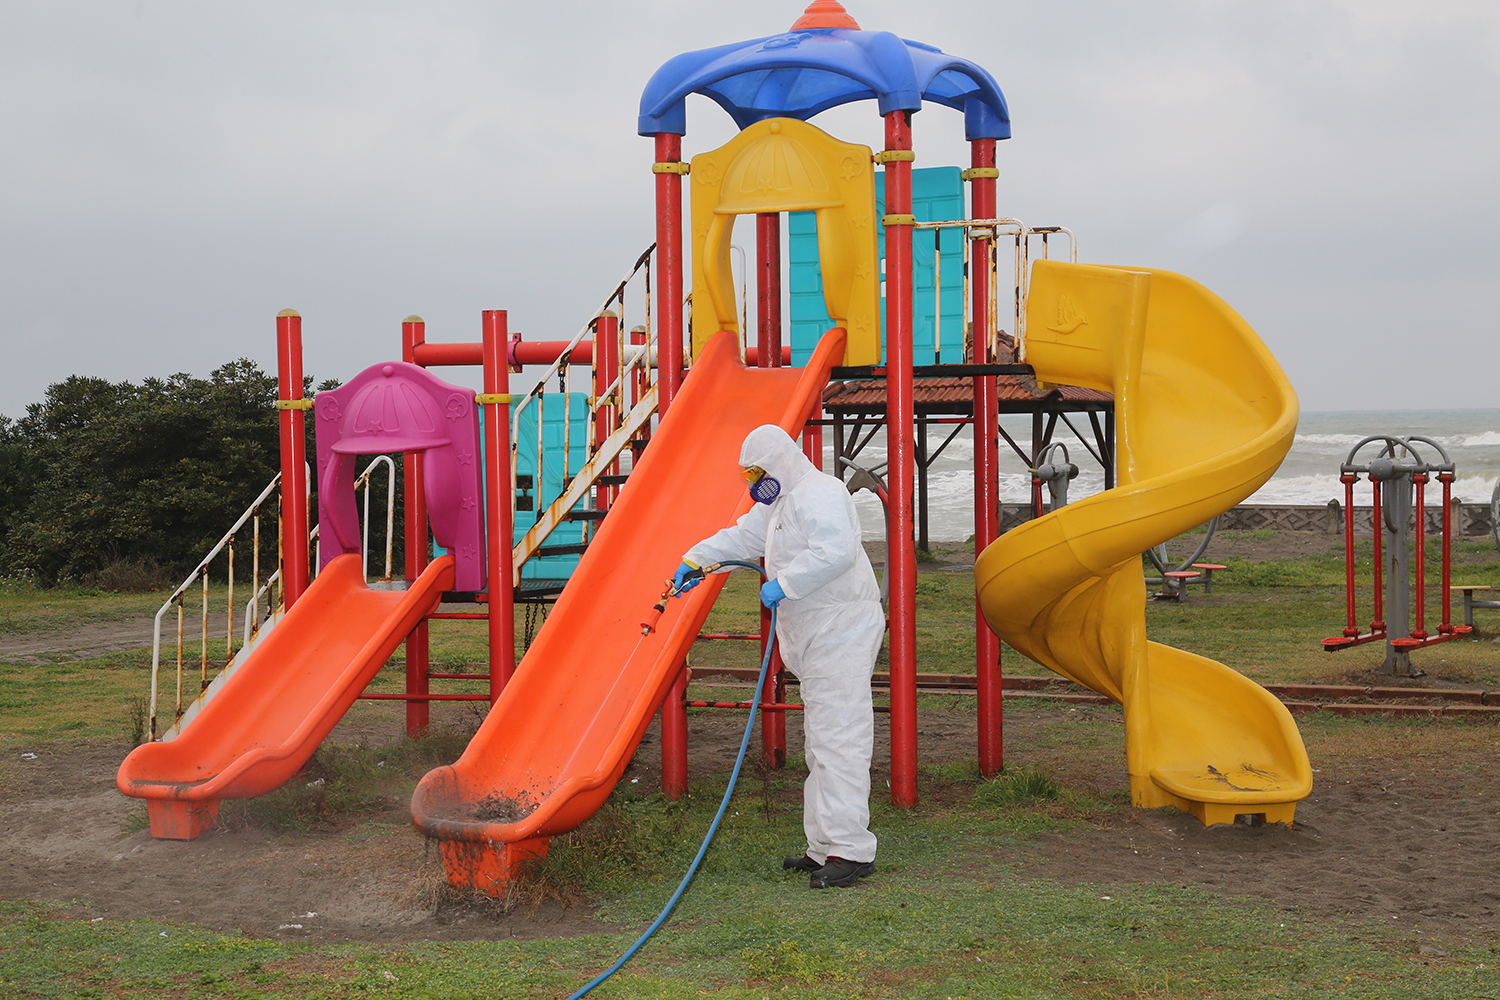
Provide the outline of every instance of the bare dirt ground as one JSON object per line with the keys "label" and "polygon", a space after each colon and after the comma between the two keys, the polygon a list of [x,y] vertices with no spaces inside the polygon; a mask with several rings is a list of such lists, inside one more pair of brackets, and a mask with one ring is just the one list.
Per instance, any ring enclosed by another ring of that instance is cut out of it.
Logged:
{"label": "bare dirt ground", "polygon": [[[64,632],[53,631],[0,636],[0,660],[12,663],[60,662],[88,658],[145,647],[149,653],[154,633],[154,619],[150,616],[139,616],[116,621],[84,624]],[[176,643],[175,619],[163,623],[163,643],[168,644]],[[210,623],[208,631],[209,639],[223,639],[226,633],[225,623],[219,621]],[[189,642],[197,642],[202,628],[189,634]]]}
{"label": "bare dirt ground", "polygon": [[[85,746],[13,746],[0,750],[0,873],[5,896],[73,903],[64,912],[79,919],[150,917],[259,936],[383,942],[548,937],[613,930],[595,920],[589,906],[475,907],[442,891],[442,863],[410,826],[405,798],[398,795],[351,820],[311,833],[279,834],[225,825],[193,842],[155,841],[129,824],[143,809],[114,790],[114,772],[128,749],[123,743],[101,742]],[[1437,939],[1493,939],[1500,930],[1500,890],[1492,864],[1500,852],[1500,753],[1489,751],[1410,761],[1395,752],[1373,759],[1322,765],[1312,797],[1299,806],[1296,827],[1203,826],[1176,811],[1124,809],[1092,816],[1071,832],[1046,834],[1017,851],[974,860],[1007,866],[1019,877],[1113,886],[1172,883],[1229,895],[1258,896],[1312,920],[1377,920]],[[1009,762],[1037,765],[1069,787],[1116,794],[1127,789],[1119,712],[1098,707],[1014,707],[1006,714],[1005,745]],[[743,725],[734,712],[694,715],[690,727],[692,775],[727,772]],[[974,720],[970,711],[938,708],[919,717],[923,763],[973,758]],[[643,792],[656,788],[659,743],[649,732],[624,780],[638,779]],[[367,717],[333,739],[395,737],[395,724]],[[889,761],[876,759],[874,787],[883,789]],[[789,742],[797,747],[801,735],[795,716],[789,723]],[[889,745],[880,716],[876,746]]]}

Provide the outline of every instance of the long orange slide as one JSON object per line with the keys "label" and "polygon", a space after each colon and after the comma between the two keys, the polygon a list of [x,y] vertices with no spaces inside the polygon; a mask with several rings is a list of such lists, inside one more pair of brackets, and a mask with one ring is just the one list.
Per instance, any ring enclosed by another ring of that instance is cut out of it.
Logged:
{"label": "long orange slide", "polygon": [[1039,261],[1034,266],[1027,313],[1027,358],[1039,380],[1098,388],[1115,393],[1118,485],[1011,530],[988,547],[976,561],[975,576],[981,608],[994,631],[1025,656],[1124,705],[1127,764],[1134,805],[1144,807],[1175,806],[1212,825],[1246,813],[1291,825],[1296,803],[1311,792],[1312,772],[1299,732],[1286,708],[1263,688],[1216,661],[1146,640],[1142,552],[1210,520],[1248,497],[1275,472],[1290,447],[1298,417],[1297,397],[1269,351],[1243,319],[1208,289],[1174,272]]}
{"label": "long orange slide", "polygon": [[642,625],[689,546],[735,520],[752,503],[736,470],[743,437],[756,426],[775,422],[795,437],[820,397],[830,371],[844,356],[844,331],[838,327],[825,335],[805,369],[761,369],[742,366],[733,334],[722,331],[708,341],[643,456],[514,675],[461,758],[426,775],[412,795],[412,815],[417,828],[440,842],[450,882],[493,893],[503,887],[525,859],[544,856],[550,837],[575,828],[598,809],[622,774],[724,583],[724,575],[714,575],[684,597],[671,600],[654,633],[642,636]]}
{"label": "long orange slide", "polygon": [[436,558],[406,591],[372,590],[365,585],[359,554],[348,554],[331,561],[276,627],[250,653],[221,690],[173,740],[143,744],[128,755],[118,771],[117,786],[123,794],[147,799],[152,837],[191,840],[212,824],[222,798],[250,798],[276,789],[296,774],[409,632],[438,605],[442,592],[454,586],[453,556]]}

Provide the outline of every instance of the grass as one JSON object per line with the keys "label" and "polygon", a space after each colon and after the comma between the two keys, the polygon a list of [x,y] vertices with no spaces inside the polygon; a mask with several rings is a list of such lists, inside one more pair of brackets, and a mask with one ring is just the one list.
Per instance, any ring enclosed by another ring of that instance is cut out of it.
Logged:
{"label": "grass", "polygon": [[[594,993],[601,997],[863,997],[884,998],[1019,997],[1144,998],[1484,996],[1497,985],[1493,944],[1445,945],[1446,955],[1418,962],[1412,939],[1382,927],[1321,927],[1254,899],[1229,898],[1175,885],[1065,884],[1019,877],[1005,859],[1042,830],[1062,834],[1113,806],[1084,799],[1068,804],[1069,791],[1044,775],[1024,773],[981,784],[958,768],[924,770],[924,804],[908,812],[875,805],[885,853],[898,860],[855,892],[808,893],[801,881],[760,864],[799,832],[796,809],[733,813],[669,925],[621,974]],[[723,786],[709,781],[678,804],[621,793],[567,845],[571,858],[541,876],[564,879],[599,900],[601,921],[616,931],[554,941],[312,945],[263,940],[150,921],[90,921],[64,918],[45,903],[0,902],[0,995],[96,997],[462,997],[556,998],[567,994],[616,957],[658,910],[693,851]]]}
{"label": "grass", "polygon": [[[800,788],[793,772],[748,774],[698,878],[667,926],[628,968],[593,994],[602,997],[1002,997],[1155,998],[1500,996],[1500,951],[1491,941],[1445,943],[1446,955],[1419,956],[1416,938],[1378,924],[1318,924],[1254,898],[1232,898],[1174,884],[1069,884],[1023,877],[1012,859],[1039,835],[1063,836],[1125,809],[1123,795],[1101,793],[1069,777],[1078,755],[1123,755],[1119,708],[1078,710],[1079,723],[1044,728],[1024,763],[987,782],[965,761],[921,768],[919,806],[899,811],[876,795],[873,824],[882,839],[882,871],[857,891],[809,893],[802,880],[765,865],[800,838]],[[325,945],[265,940],[146,920],[90,920],[43,901],[0,900],[0,997],[561,997],[610,963],[658,911],[696,849],[727,778],[694,783],[686,800],[672,803],[623,783],[591,822],[560,838],[510,905],[592,904],[602,933],[531,941]],[[1378,650],[1325,654],[1318,643],[1343,623],[1342,566],[1325,556],[1277,562],[1228,559],[1211,596],[1194,589],[1185,604],[1146,607],[1151,638],[1212,656],[1260,681],[1327,680],[1371,669]],[[225,821],[289,836],[323,836],[384,818],[427,768],[458,755],[479,717],[471,705],[434,705],[436,725],[429,740],[324,745],[303,774],[273,795],[224,806]],[[0,748],[124,739],[137,710],[150,653],[132,652],[54,664],[0,664]],[[1395,746],[1410,773],[1453,785],[1489,779],[1479,762],[1494,748],[1494,728],[1446,720],[1346,719],[1320,713],[1298,720],[1315,764],[1386,762]],[[930,573],[918,583],[918,670],[939,674],[973,670],[973,583],[965,573]],[[163,597],[0,590],[0,615],[20,632],[151,613]],[[1491,686],[1500,682],[1500,647],[1486,636],[1418,652],[1427,671]],[[433,663],[458,671],[483,661],[484,623],[436,622],[432,629]],[[707,630],[749,633],[760,625],[750,575],[733,574]],[[753,642],[705,642],[694,648],[693,665],[753,666]],[[1473,543],[1462,581],[1500,582],[1494,548]],[[974,711],[974,698],[923,694],[918,713]],[[1023,698],[1005,704],[1012,717],[1067,711]],[[396,660],[377,677],[374,691],[400,691],[403,665]],[[740,699],[744,689],[695,683],[693,697]],[[1044,673],[1006,649],[1007,673]],[[391,712],[390,705],[359,703],[350,721]],[[482,690],[481,682],[461,681],[443,690]]]}

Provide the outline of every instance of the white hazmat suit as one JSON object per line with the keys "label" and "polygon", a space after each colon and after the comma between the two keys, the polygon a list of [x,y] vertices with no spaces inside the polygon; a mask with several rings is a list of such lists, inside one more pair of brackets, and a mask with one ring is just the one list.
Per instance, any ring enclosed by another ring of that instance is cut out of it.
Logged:
{"label": "white hazmat suit", "polygon": [[781,483],[781,491],[770,504],[756,503],[737,523],[696,544],[682,558],[699,567],[729,559],[764,559],[767,578],[778,581],[786,595],[777,608],[776,636],[784,663],[799,679],[804,711],[804,750],[809,773],[804,790],[804,824],[808,857],[821,865],[831,856],[862,863],[875,861],[877,839],[869,830],[870,763],[873,749],[873,715],[870,680],[886,627],[876,580],[863,546],[857,511],[843,483],[817,469],[780,426],[762,425],[746,436],[740,456],[741,468],[758,466]]}

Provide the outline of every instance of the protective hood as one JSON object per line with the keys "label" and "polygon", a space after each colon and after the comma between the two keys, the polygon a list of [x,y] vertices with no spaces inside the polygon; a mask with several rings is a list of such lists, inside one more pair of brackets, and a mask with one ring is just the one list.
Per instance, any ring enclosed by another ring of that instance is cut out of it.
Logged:
{"label": "protective hood", "polygon": [[739,461],[741,467],[758,466],[780,482],[783,497],[789,492],[805,477],[816,470],[793,439],[779,426],[767,424],[756,428],[748,434],[742,446]]}

